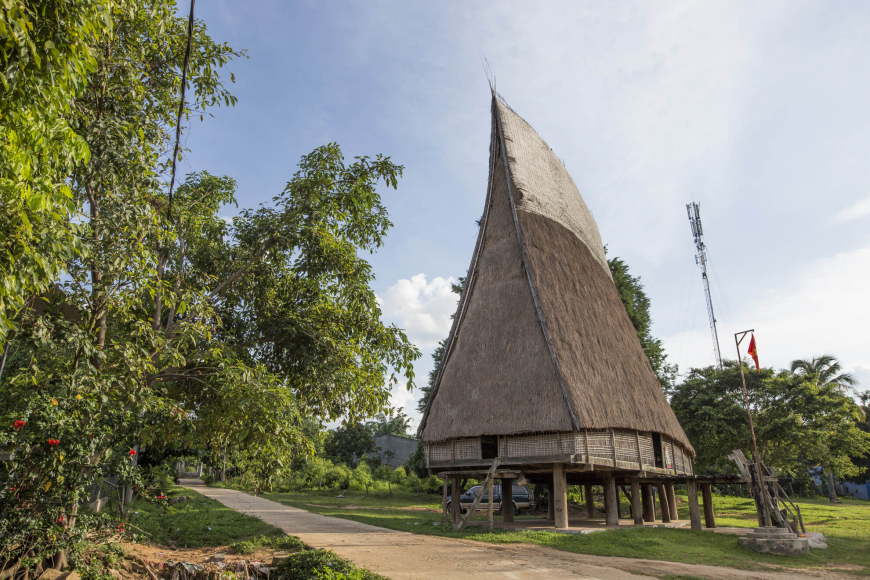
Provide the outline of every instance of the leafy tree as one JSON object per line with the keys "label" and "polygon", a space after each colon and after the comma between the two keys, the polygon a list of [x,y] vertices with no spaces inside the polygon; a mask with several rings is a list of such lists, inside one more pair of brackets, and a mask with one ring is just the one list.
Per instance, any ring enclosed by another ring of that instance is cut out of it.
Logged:
{"label": "leafy tree", "polygon": [[666,394],[669,394],[676,380],[678,369],[676,364],[668,364],[666,355],[661,340],[654,338],[651,334],[652,319],[650,313],[650,301],[643,289],[640,277],[635,277],[630,274],[628,265],[621,258],[615,257],[608,260],[608,265],[615,284],[631,321],[636,331],[644,351]]}
{"label": "leafy tree", "polygon": [[817,375],[818,381],[826,385],[835,385],[845,390],[856,386],[856,381],[850,373],[841,373],[842,368],[841,365],[834,356],[827,354],[807,360],[800,359],[792,361],[790,369],[794,373],[805,375]]}
{"label": "leafy tree", "polygon": [[368,496],[369,488],[373,483],[373,478],[371,469],[366,462],[360,462],[353,471],[352,478],[356,483],[364,487]]}
{"label": "leafy tree", "polygon": [[[870,435],[870,391],[865,391],[859,395],[859,401],[864,418],[855,422],[859,430]],[[853,477],[851,480],[857,483],[865,483],[870,480],[870,453],[859,454],[851,457],[853,463],[864,471],[858,475]]]}
{"label": "leafy tree", "polygon": [[[860,471],[849,457],[870,452],[870,437],[856,426],[855,421],[862,415],[859,407],[835,385],[820,383],[814,375],[805,376],[763,367],[759,372],[745,372],[760,453],[764,462],[784,474],[795,475],[819,464],[841,477],[853,476]],[[697,453],[695,469],[698,473],[734,472],[735,468],[726,455],[733,449],[741,449],[752,458],[752,446],[738,363],[726,360],[723,368],[711,367],[691,370],[683,383],[675,387],[671,405]]]}
{"label": "leafy tree", "polygon": [[46,291],[63,270],[63,263],[82,248],[79,242],[80,227],[67,218],[76,210],[68,178],[74,166],[87,162],[90,155],[87,144],[68,122],[71,101],[84,92],[87,77],[95,68],[95,47],[101,38],[112,32],[111,2],[98,0],[83,0],[79,2],[38,2],[31,0],[11,0],[0,5],[0,133],[3,145],[0,149],[0,349],[4,348],[8,333],[14,328],[13,319],[29,295]]}
{"label": "leafy tree", "polygon": [[393,469],[387,464],[382,464],[375,469],[373,473],[373,478],[378,481],[382,481],[388,484],[389,493],[392,495],[392,489],[391,489],[393,474]]}
{"label": "leafy tree", "polygon": [[394,469],[390,477],[390,481],[391,483],[399,486],[403,486],[407,484],[407,474],[403,467],[400,466]]}
{"label": "leafy tree", "polygon": [[425,447],[422,440],[418,440],[415,451],[405,462],[404,466],[407,473],[413,474],[422,479],[426,478],[428,475],[428,470],[424,467]]}
{"label": "leafy tree", "polygon": [[[834,385],[844,391],[853,388],[855,381],[850,373],[841,373],[841,366],[834,356],[827,354],[807,360],[798,359],[791,362],[791,372],[807,376],[816,376],[818,381],[826,385]],[[829,492],[832,501],[836,500],[836,486],[834,480],[835,474],[831,471],[827,471]]]}
{"label": "leafy tree", "polygon": [[377,436],[387,434],[406,436],[410,425],[410,420],[404,413],[402,407],[396,411],[391,409],[386,413],[382,413],[377,416],[374,421],[367,422],[367,426],[371,429],[373,436]]}
{"label": "leafy tree", "polygon": [[[188,176],[169,206],[165,184],[188,24],[167,0],[111,6],[112,29],[94,40],[92,69],[69,109],[70,127],[86,141],[92,159],[67,171],[73,209],[58,218],[69,228],[80,227],[80,252],[64,254],[64,277],[40,295],[18,296],[27,305],[16,314],[15,365],[6,367],[0,387],[0,443],[17,451],[0,469],[0,536],[11,540],[0,545],[0,561],[18,562],[30,550],[35,562],[78,540],[83,521],[76,513],[92,481],[118,474],[123,484],[137,483],[128,452],[137,445],[157,446],[171,441],[216,450],[234,449],[262,489],[293,462],[292,450],[307,446],[303,417],[330,420],[346,414],[353,421],[387,409],[390,389],[400,373],[413,385],[412,361],[420,355],[399,329],[381,323],[369,265],[361,256],[380,247],[391,224],[376,188],[382,183],[395,188],[403,169],[384,156],[360,157],[348,165],[336,143],[318,148],[301,159],[299,170],[270,206],[243,211],[229,224],[218,215],[223,206],[235,204],[233,179],[201,173]],[[185,118],[235,100],[222,83],[221,68],[240,53],[210,39],[202,22],[196,22],[189,77],[192,98],[184,110]],[[388,366],[395,370],[386,384],[383,378]]]}
{"label": "leafy tree", "polygon": [[375,453],[378,449],[369,426],[359,423],[339,427],[328,434],[324,446],[324,453],[334,461],[352,466],[356,466],[361,459],[371,453]]}

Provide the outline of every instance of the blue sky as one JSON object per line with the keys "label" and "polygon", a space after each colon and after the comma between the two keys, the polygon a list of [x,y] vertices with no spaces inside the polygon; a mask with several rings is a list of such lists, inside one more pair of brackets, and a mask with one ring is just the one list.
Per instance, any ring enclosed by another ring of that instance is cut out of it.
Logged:
{"label": "blue sky", "polygon": [[[371,259],[386,319],[402,326],[425,353],[415,370],[424,383],[435,344],[446,335],[455,303],[448,284],[467,270],[485,197],[490,119],[489,91],[480,56],[488,59],[501,94],[532,125],[564,161],[598,223],[610,256],[621,256],[642,279],[652,302],[655,332],[680,368],[712,364],[713,356],[685,203],[699,201],[710,255],[722,353],[733,358],[733,332],[754,326],[762,363],[781,367],[796,359],[830,352],[870,388],[870,311],[866,297],[870,283],[870,73],[870,4],[863,2],[406,2],[201,2],[196,16],[205,21],[213,37],[248,53],[232,65],[239,104],[195,125],[184,136],[191,151],[181,168],[229,175],[237,179],[240,205],[250,207],[271,200],[291,178],[300,157],[322,143],[339,142],[347,157],[385,153],[407,168],[397,190],[382,191],[395,225],[384,248]],[[412,412],[419,393],[394,392],[394,402]]]}

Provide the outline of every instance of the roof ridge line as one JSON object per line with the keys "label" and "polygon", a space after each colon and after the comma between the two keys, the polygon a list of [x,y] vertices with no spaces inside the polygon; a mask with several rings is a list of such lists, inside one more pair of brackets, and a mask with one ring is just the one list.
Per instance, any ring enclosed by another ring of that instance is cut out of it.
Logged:
{"label": "roof ridge line", "polygon": [[506,151],[502,122],[496,104],[495,109],[495,117],[498,129],[498,138],[505,170],[512,215],[519,244],[523,267],[527,278],[538,318],[547,348],[551,358],[559,385],[573,426],[576,431],[580,430],[579,423],[572,408],[564,383],[561,370],[554,353],[537,294],[529,269],[520,226],[518,220],[514,191],[514,186]]}

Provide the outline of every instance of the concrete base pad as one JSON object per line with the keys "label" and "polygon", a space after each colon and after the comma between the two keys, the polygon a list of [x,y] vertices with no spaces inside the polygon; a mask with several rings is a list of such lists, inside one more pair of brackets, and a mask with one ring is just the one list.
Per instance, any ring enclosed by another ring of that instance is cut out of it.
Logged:
{"label": "concrete base pad", "polygon": [[744,537],[738,538],[739,545],[757,552],[787,555],[805,554],[809,553],[809,540],[805,537],[800,537],[786,529],[774,527],[755,528],[755,529]]}

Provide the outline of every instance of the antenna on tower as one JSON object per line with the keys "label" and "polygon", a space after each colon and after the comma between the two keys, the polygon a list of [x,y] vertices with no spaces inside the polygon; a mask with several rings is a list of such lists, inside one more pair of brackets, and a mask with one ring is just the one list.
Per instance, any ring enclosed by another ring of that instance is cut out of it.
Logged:
{"label": "antenna on tower", "polygon": [[696,250],[695,260],[702,272],[702,277],[706,300],[708,316],[713,340],[715,357],[718,366],[722,367],[722,362],[716,325],[716,319],[714,314],[711,294],[707,272],[707,258],[706,247],[703,240],[703,232],[699,209],[699,204],[694,202],[686,205],[688,216],[690,222]]}

